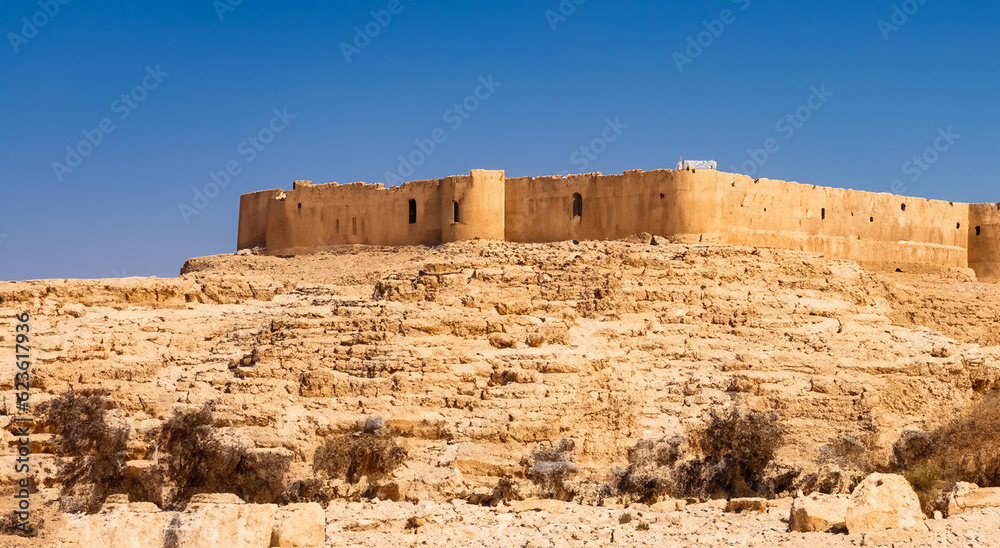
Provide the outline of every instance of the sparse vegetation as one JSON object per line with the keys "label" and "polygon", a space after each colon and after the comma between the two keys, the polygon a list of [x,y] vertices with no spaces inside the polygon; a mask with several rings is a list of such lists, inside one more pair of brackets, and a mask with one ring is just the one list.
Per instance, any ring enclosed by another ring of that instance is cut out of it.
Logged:
{"label": "sparse vegetation", "polygon": [[578,471],[572,460],[571,454],[575,446],[575,441],[568,439],[561,439],[557,444],[544,447],[522,459],[521,463],[525,470],[524,475],[538,486],[542,497],[571,501],[575,493],[574,489],[568,485],[569,478]]}
{"label": "sparse vegetation", "polygon": [[683,440],[679,437],[668,440],[653,441],[649,440],[641,440],[628,451],[629,468],[617,471],[616,490],[619,494],[629,496],[638,502],[652,504],[664,497],[672,495],[675,488],[672,478],[672,468],[680,457],[680,450]]}
{"label": "sparse vegetation", "polygon": [[735,410],[727,416],[713,415],[705,429],[694,436],[688,441],[703,454],[700,464],[692,467],[691,472],[700,471],[701,474],[688,474],[687,491],[700,492],[716,498],[739,497],[771,494],[765,479],[765,470],[774,458],[775,451],[780,447],[784,434],[776,416],[754,412],[742,413]]}
{"label": "sparse vegetation", "polygon": [[894,446],[893,459],[888,471],[901,473],[908,479],[921,499],[925,512],[932,513],[940,494],[959,481],[971,482],[983,487],[1000,487],[1000,392],[992,392],[984,397],[969,413],[954,420],[931,433],[907,431]]}
{"label": "sparse vegetation", "polygon": [[353,484],[357,484],[365,476],[371,483],[388,475],[405,461],[407,453],[383,427],[381,420],[369,420],[360,431],[328,438],[323,445],[316,450],[313,461],[313,466],[316,471],[329,477],[343,479]]}
{"label": "sparse vegetation", "polygon": [[725,416],[713,416],[706,427],[689,434],[686,440],[679,438],[657,441],[641,440],[629,452],[629,467],[617,471],[612,491],[644,503],[652,503],[666,496],[685,498],[724,498],[750,496],[766,496],[783,489],[766,480],[765,473],[783,439],[783,430],[773,415],[733,412]]}
{"label": "sparse vegetation", "polygon": [[30,523],[30,529],[26,532],[17,527],[20,522],[15,510],[7,513],[0,515],[0,535],[6,535],[26,537],[38,537],[44,526],[44,520],[41,520],[37,523]]}
{"label": "sparse vegetation", "polygon": [[64,494],[74,495],[63,498],[64,510],[70,512],[96,512],[109,494],[127,493],[131,500],[161,503],[158,476],[148,477],[129,475],[126,468],[129,427],[110,423],[108,413],[113,407],[102,392],[91,390],[76,391],[70,390],[49,402],[44,410],[45,422],[54,432],[53,444],[60,459],[58,478],[62,485]]}
{"label": "sparse vegetation", "polygon": [[174,486],[175,492],[171,505],[175,507],[185,504],[195,493],[233,493],[250,503],[277,503],[285,490],[284,477],[289,467],[291,457],[270,451],[257,450],[235,442],[224,441],[217,436],[211,425],[212,406],[208,404],[196,411],[177,413],[162,426],[162,449],[166,452],[167,476]]}

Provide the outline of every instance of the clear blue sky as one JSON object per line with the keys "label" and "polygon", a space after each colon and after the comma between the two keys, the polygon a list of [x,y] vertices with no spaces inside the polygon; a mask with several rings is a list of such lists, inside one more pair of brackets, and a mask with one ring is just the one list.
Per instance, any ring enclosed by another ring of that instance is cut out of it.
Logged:
{"label": "clear blue sky", "polygon": [[[504,169],[512,176],[674,167],[679,157],[717,160],[721,170],[753,171],[755,176],[882,192],[894,190],[910,195],[969,202],[1000,202],[1000,5],[999,1],[890,0],[822,2],[719,0],[689,2],[572,0],[519,1],[323,1],[183,0],[148,2],[61,0],[7,1],[0,4],[0,98],[0,279],[175,275],[187,257],[235,251],[238,195],[303,180],[385,182],[436,128],[445,139],[403,179],[435,178],[479,168]],[[196,202],[194,189],[201,191],[228,165],[238,172],[214,198]],[[199,212],[182,216],[181,203]],[[767,145],[776,152],[748,154]],[[376,36],[358,38],[356,28]],[[814,87],[826,97],[810,98]]]}

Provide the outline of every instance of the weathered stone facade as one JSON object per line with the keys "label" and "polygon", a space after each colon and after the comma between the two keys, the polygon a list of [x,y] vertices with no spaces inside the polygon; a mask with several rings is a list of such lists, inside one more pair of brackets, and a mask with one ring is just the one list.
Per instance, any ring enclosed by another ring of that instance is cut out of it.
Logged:
{"label": "weathered stone facade", "polygon": [[757,246],[819,252],[828,257],[853,260],[875,270],[935,271],[971,267],[982,281],[1000,281],[1000,204],[967,204],[753,178],[711,170],[681,170],[629,171],[619,175],[584,174],[566,176],[506,178],[503,171],[473,170],[470,175],[411,182],[393,188],[362,183],[313,185],[310,181],[296,181],[291,191],[269,190],[241,196],[238,248],[262,247],[272,254],[298,254],[344,244],[431,245],[467,239],[498,239],[520,242],[612,239],[642,232],[666,236],[681,242]]}

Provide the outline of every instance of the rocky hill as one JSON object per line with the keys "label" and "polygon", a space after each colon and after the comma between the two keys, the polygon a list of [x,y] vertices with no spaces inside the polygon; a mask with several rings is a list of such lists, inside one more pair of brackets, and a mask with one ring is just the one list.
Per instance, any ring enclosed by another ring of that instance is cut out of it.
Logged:
{"label": "rocky hill", "polygon": [[[68,517],[56,510],[82,509],[119,489],[171,510],[192,498],[200,482],[179,479],[186,466],[199,467],[204,486],[217,463],[232,478],[201,490],[233,492],[251,503],[321,502],[331,510],[375,499],[413,505],[463,499],[469,504],[506,507],[523,499],[561,499],[579,510],[687,498],[689,502],[751,495],[771,498],[811,492],[849,493],[869,472],[908,465],[914,440],[927,440],[1000,390],[1000,284],[979,283],[968,269],[945,276],[869,272],[850,261],[830,260],[811,253],[758,248],[688,245],[642,234],[623,241],[538,244],[475,241],[433,247],[345,247],[314,255],[286,257],[240,254],[190,259],[178,277],[0,282],[0,348],[13,356],[15,313],[32,313],[33,375],[32,404],[39,421],[31,439],[39,501],[49,500],[47,532],[54,538]],[[93,398],[95,432],[112,432],[123,445],[109,457],[70,438],[53,409],[78,410],[76,398]],[[14,365],[5,359],[0,369],[4,408],[0,481],[9,493],[15,488]],[[66,461],[118,462],[111,490],[94,492],[92,465],[67,489]],[[156,476],[157,490],[141,493],[127,486]],[[192,457],[181,447],[216,448]]]}

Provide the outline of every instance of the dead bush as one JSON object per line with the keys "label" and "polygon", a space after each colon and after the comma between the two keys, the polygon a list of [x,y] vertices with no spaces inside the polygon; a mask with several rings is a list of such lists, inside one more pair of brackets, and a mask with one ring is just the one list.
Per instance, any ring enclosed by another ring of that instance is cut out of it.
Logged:
{"label": "dead bush", "polygon": [[370,420],[358,431],[329,438],[316,450],[313,460],[314,470],[331,478],[343,479],[355,485],[365,476],[369,482],[374,482],[388,475],[405,461],[407,453],[385,429],[380,420]]}
{"label": "dead bush", "polygon": [[317,502],[325,508],[334,497],[326,486],[324,481],[317,478],[293,481],[279,499],[278,504],[284,505],[299,503]]}
{"label": "dead bush", "polygon": [[575,446],[574,440],[562,439],[557,444],[542,447],[537,451],[523,458],[521,463],[524,468],[524,475],[538,486],[542,497],[568,501],[573,499],[575,492],[567,483],[570,477],[577,472],[577,467],[572,461],[571,454]]}
{"label": "dead bush", "polygon": [[982,487],[1000,487],[1000,392],[989,393],[967,413],[930,433],[915,431],[906,431],[893,447],[893,459],[887,471],[900,473],[907,477],[920,497],[926,512],[933,512],[935,501],[941,493],[960,481],[975,483]]}
{"label": "dead bush", "polygon": [[166,476],[174,488],[174,495],[169,506],[173,508],[183,507],[193,495],[201,493],[232,493],[249,503],[277,503],[285,489],[284,477],[290,465],[290,456],[258,449],[218,438],[211,422],[212,404],[207,404],[199,410],[175,413],[163,426],[161,432],[161,448],[166,452]]}
{"label": "dead bush", "polygon": [[681,498],[725,498],[751,496],[768,496],[787,488],[794,473],[768,478],[766,472],[783,438],[783,432],[774,415],[734,412],[724,416],[713,415],[705,427],[688,434],[686,441],[679,437],[661,441],[641,440],[628,453],[629,467],[614,471],[611,492],[644,503],[652,503],[666,496]]}
{"label": "dead bush", "polygon": [[641,440],[627,452],[629,465],[626,469],[614,470],[615,479],[613,492],[626,496],[637,502],[651,504],[669,496],[673,496],[676,491],[672,475],[672,469],[681,456],[681,446],[683,441],[679,436],[668,440]]}
{"label": "dead bush", "polygon": [[28,537],[37,537],[44,526],[44,520],[39,520],[38,523],[29,523],[27,531],[23,530],[19,527],[21,520],[17,515],[16,511],[12,511],[5,514],[0,515],[0,535]]}
{"label": "dead bush", "polygon": [[54,432],[53,443],[60,461],[58,476],[63,492],[63,510],[69,512],[97,512],[108,495],[124,493],[132,500],[161,504],[158,472],[137,476],[128,474],[126,469],[129,428],[123,424],[113,426],[108,419],[108,413],[113,407],[102,392],[91,390],[75,391],[71,390],[50,401],[43,410],[45,424]]}
{"label": "dead bush", "polygon": [[735,410],[726,416],[713,415],[706,428],[693,436],[689,443],[702,453],[701,463],[688,471],[686,488],[693,492],[699,492],[714,498],[723,498],[773,494],[765,478],[765,470],[772,460],[783,439],[783,431],[775,415],[752,412],[744,413]]}

